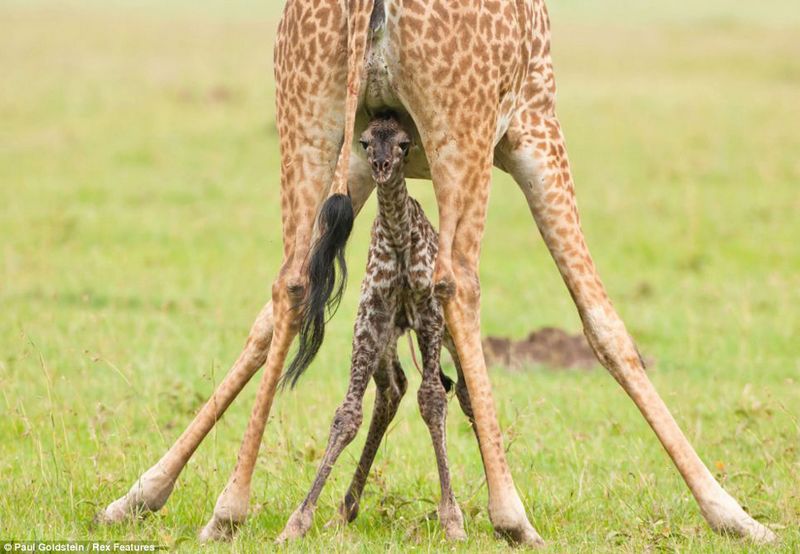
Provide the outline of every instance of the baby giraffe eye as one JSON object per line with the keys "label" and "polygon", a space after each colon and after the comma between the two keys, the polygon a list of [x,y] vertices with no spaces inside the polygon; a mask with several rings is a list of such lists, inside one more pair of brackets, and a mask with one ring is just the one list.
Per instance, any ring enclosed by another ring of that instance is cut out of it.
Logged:
{"label": "baby giraffe eye", "polygon": [[406,141],[402,141],[399,145],[402,151],[403,155],[408,155],[410,148],[410,142]]}
{"label": "baby giraffe eye", "polygon": [[362,139],[359,141],[364,150],[368,150],[367,149],[369,145],[369,142],[365,140]]}

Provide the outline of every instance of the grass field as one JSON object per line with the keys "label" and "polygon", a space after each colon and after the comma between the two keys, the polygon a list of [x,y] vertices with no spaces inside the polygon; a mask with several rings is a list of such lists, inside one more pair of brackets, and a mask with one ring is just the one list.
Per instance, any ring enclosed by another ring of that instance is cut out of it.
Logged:
{"label": "grass field", "polygon": [[[144,522],[94,529],[93,513],[121,494],[174,440],[235,359],[279,265],[278,147],[274,124],[271,49],[281,3],[273,0],[224,2],[10,1],[0,5],[0,464],[0,539],[148,539],[186,551],[197,550],[196,538],[230,472],[255,393],[247,389],[195,455],[166,508]],[[728,490],[780,534],[782,551],[800,551],[800,63],[800,14],[793,0],[773,0],[740,7],[732,2],[644,2],[628,13],[629,2],[551,1],[561,120],[567,132],[587,238],[611,295],[652,368],[652,378],[703,458]],[[644,551],[753,552],[754,546],[711,534],[678,474],[631,402],[605,372],[493,369],[491,373],[515,480],[533,521],[553,552]],[[427,432],[410,393],[380,453],[356,523],[344,531],[323,530],[352,473],[365,430],[343,456],[321,500],[316,526],[296,551],[502,551],[508,548],[491,534],[478,450],[455,401],[450,403],[449,445],[455,488],[467,520],[468,543],[452,548],[429,516],[438,498],[438,484]],[[346,390],[351,328],[374,202],[359,222],[348,255],[354,277],[320,356],[296,390],[278,397],[266,434],[254,484],[252,517],[233,544],[207,547],[209,552],[263,551],[308,489],[323,448],[332,414]],[[496,174],[481,269],[484,332],[520,337],[545,324],[579,331],[579,319],[511,179]],[[433,214],[431,185],[415,182],[411,190]],[[401,347],[412,392],[420,379]]]}

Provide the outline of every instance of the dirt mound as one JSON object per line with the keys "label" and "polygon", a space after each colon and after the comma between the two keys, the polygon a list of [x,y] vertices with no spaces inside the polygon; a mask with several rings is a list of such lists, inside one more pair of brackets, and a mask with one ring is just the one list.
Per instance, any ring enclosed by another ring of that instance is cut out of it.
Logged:
{"label": "dirt mound", "polygon": [[483,348],[487,367],[500,366],[515,370],[527,369],[532,366],[541,365],[556,369],[580,369],[589,370],[600,366],[584,335],[573,335],[556,328],[543,328],[533,332],[525,339],[517,341],[508,338],[490,336],[483,339]]}

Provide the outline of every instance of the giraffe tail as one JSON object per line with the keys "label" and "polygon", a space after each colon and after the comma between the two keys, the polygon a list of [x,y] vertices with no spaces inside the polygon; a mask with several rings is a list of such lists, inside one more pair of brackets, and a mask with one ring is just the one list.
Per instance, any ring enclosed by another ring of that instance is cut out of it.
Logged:
{"label": "giraffe tail", "polygon": [[370,34],[371,21],[376,4],[383,5],[381,0],[347,0],[347,89],[345,109],[345,122],[343,142],[329,196],[323,203],[319,214],[318,225],[320,234],[312,249],[307,269],[308,291],[305,299],[301,305],[298,351],[282,378],[282,386],[294,386],[315,357],[323,343],[326,319],[334,314],[338,307],[346,285],[347,269],[344,254],[346,244],[351,232],[355,215],[352,200],[347,186],[356,115],[364,70],[364,62]]}

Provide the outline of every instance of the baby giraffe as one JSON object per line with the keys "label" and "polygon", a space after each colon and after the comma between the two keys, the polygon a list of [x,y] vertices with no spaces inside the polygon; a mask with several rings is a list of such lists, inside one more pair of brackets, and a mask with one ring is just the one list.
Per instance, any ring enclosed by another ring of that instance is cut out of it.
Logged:
{"label": "baby giraffe", "polygon": [[[377,188],[378,214],[373,226],[366,273],[363,281],[353,339],[350,381],[345,400],[335,413],[326,450],[308,495],[290,518],[277,541],[281,542],[303,536],[311,526],[316,503],[334,464],[342,451],[355,437],[362,421],[362,401],[370,379],[374,379],[377,389],[373,415],[363,452],[354,476],[339,510],[341,521],[350,522],[357,516],[359,500],[372,464],[384,434],[395,415],[408,384],[397,356],[397,339],[411,328],[416,332],[423,363],[422,380],[417,396],[421,414],[430,432],[438,468],[441,488],[439,517],[447,539],[464,539],[463,517],[452,490],[446,452],[445,425],[447,406],[446,392],[453,384],[441,371],[440,356],[445,326],[441,304],[434,293],[432,277],[437,252],[438,236],[419,204],[408,195],[403,171],[411,144],[411,138],[392,113],[375,116],[361,138]],[[457,394],[463,410],[472,419],[468,398],[458,362],[459,376]]]}

